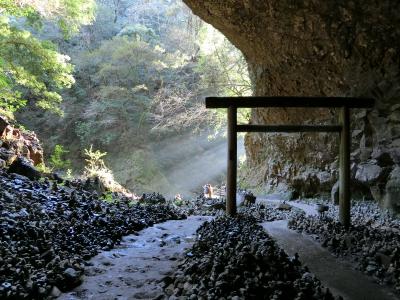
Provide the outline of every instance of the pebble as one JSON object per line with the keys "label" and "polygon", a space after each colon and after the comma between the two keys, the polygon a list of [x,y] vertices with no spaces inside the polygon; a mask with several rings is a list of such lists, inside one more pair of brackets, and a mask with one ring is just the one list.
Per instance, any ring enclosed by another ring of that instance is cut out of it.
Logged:
{"label": "pebble", "polygon": [[300,215],[292,216],[288,224],[289,228],[312,235],[325,247],[333,253],[338,256],[344,257],[356,262],[358,269],[371,276],[378,282],[388,284],[400,293],[400,220],[387,211],[381,210],[375,202],[356,202],[352,204],[351,214],[352,224],[348,231],[338,222],[338,207],[330,204],[325,204],[326,208],[324,216],[312,216]]}
{"label": "pebble", "polygon": [[126,199],[111,203],[98,199],[97,193],[85,190],[83,180],[74,180],[60,184],[47,180],[33,181],[23,176],[12,173],[6,173],[4,169],[0,169],[0,299],[44,299],[57,292],[70,290],[79,284],[89,259],[102,250],[109,250],[119,243],[122,237],[157,223],[172,219],[181,219],[186,217],[169,205],[135,204]]}
{"label": "pebble", "polygon": [[320,281],[312,275],[296,261],[288,257],[284,251],[278,247],[274,240],[268,235],[258,223],[257,219],[244,214],[239,214],[237,218],[232,218],[224,216],[205,223],[197,230],[197,237],[192,247],[187,250],[187,255],[181,257],[178,269],[172,274],[165,278],[165,299],[296,299],[300,300],[313,299],[334,299],[331,293],[321,285]]}
{"label": "pebble", "polygon": [[[260,222],[266,222],[280,220],[285,220],[297,215],[301,215],[305,213],[302,210],[284,203],[280,204],[267,203],[259,204],[246,203],[246,205],[242,205],[237,208],[239,213],[253,216]],[[216,216],[216,217],[225,215],[225,199],[211,198],[207,198],[200,194],[196,199],[192,200],[182,201],[178,207],[175,207],[184,214],[191,215]]]}

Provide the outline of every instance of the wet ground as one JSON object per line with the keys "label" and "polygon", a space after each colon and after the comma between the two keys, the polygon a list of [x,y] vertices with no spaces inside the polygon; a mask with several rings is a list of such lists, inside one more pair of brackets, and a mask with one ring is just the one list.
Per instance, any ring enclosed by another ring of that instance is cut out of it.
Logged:
{"label": "wet ground", "polygon": [[[196,229],[205,221],[212,217],[205,217],[193,216],[186,220],[170,221],[145,229],[138,234],[125,237],[120,247],[113,250],[101,253],[91,260],[92,266],[88,268],[82,285],[70,293],[62,295],[59,299],[108,299],[153,299],[162,294],[162,286],[159,281],[174,269],[178,257],[183,254],[186,247],[190,246],[194,239]],[[389,288],[374,283],[371,278],[356,270],[353,264],[336,257],[309,236],[288,229],[286,220],[261,223],[266,230],[289,255],[299,254],[301,262],[308,267],[313,274],[322,281],[323,285],[331,289],[334,294],[342,296],[346,299],[374,300],[399,299]],[[317,214],[315,206],[299,202],[290,202],[290,204],[303,210],[309,215]],[[280,203],[276,196],[262,199],[267,202]]]}
{"label": "wet ground", "polygon": [[356,270],[354,265],[341,259],[337,258],[310,237],[288,229],[286,219],[280,221],[266,222],[262,224],[267,231],[277,242],[279,246],[285,250],[288,255],[293,255],[297,252],[299,255],[299,260],[311,270],[309,271],[319,278],[325,287],[329,287],[333,294],[340,295],[345,299],[358,300],[373,300],[400,299],[387,288],[379,285],[373,282],[371,277],[369,277]]}
{"label": "wet ground", "polygon": [[178,257],[183,254],[185,248],[191,245],[194,240],[196,229],[204,222],[212,218],[195,216],[185,220],[169,221],[142,230],[139,235],[130,235],[124,238],[120,246],[110,251],[105,251],[91,259],[91,266],[86,269],[83,284],[71,292],[62,295],[58,298],[63,300],[82,299],[109,300],[114,299],[122,300],[129,299],[153,299],[163,293],[160,280],[172,270]]}

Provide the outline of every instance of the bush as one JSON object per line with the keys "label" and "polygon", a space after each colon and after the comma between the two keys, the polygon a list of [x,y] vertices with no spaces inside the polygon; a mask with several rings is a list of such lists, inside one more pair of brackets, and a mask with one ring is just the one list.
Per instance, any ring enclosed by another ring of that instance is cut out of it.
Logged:
{"label": "bush", "polygon": [[89,149],[85,149],[84,153],[87,158],[85,159],[86,163],[84,174],[85,177],[90,178],[98,178],[107,191],[116,192],[126,192],[125,188],[122,187],[119,183],[115,181],[114,176],[112,172],[105,164],[103,157],[107,155],[107,152],[102,152],[99,150],[94,151],[92,145],[91,145]]}
{"label": "bush", "polygon": [[58,171],[65,171],[69,169],[71,169],[71,162],[69,159],[65,159],[65,155],[70,151],[65,150],[63,146],[58,144],[56,144],[53,153],[50,157],[50,159],[49,164],[52,169]]}

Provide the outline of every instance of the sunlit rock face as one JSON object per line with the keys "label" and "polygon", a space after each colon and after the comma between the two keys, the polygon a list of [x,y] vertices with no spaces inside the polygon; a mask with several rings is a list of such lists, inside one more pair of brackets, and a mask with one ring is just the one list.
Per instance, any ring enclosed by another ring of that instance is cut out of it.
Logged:
{"label": "sunlit rock face", "polygon": [[[362,96],[372,96],[378,101],[374,110],[357,110],[352,113],[352,142],[353,177],[368,178],[363,184],[368,186],[370,195],[383,203],[388,189],[386,185],[394,168],[400,161],[400,78],[399,74],[400,46],[400,2],[393,0],[336,1],[314,0],[293,1],[289,0],[204,0],[183,0],[199,16],[220,30],[243,52],[247,60],[257,95]],[[250,171],[248,175],[253,184],[263,184],[270,188],[293,189],[300,195],[316,194],[322,191],[329,191],[337,177],[337,166],[338,138],[333,134],[279,135],[247,134],[245,143]],[[337,118],[334,111],[302,109],[253,109],[251,123],[285,124],[290,123],[335,123]],[[359,175],[373,171],[380,174]]]}
{"label": "sunlit rock face", "polygon": [[41,144],[34,132],[29,132],[23,129],[19,129],[14,126],[4,117],[0,115],[0,168],[7,167],[13,164],[14,161],[19,157],[25,157],[31,164],[36,165],[43,163],[43,149]]}

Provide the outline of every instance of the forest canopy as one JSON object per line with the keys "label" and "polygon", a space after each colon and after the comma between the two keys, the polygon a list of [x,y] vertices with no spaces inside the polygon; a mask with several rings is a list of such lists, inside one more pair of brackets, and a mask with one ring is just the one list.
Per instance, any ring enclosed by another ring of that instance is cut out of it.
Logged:
{"label": "forest canopy", "polygon": [[44,22],[53,22],[66,37],[77,32],[81,25],[89,24],[93,21],[95,4],[94,0],[61,0],[55,1],[33,0],[0,0],[0,110],[8,112],[13,112],[27,104],[28,97],[39,107],[61,113],[59,105],[62,99],[60,92],[62,88],[70,87],[75,82],[72,75],[73,67],[69,62],[70,58],[58,52],[57,45],[49,41],[38,38],[36,32],[40,31]]}
{"label": "forest canopy", "polygon": [[[34,0],[17,2],[0,0],[3,16],[8,18],[2,24],[9,31],[0,32],[1,42],[8,46],[0,49],[2,82],[0,89],[1,109],[14,112],[17,121],[38,134],[44,146],[46,156],[51,160],[61,145],[65,151],[62,156],[71,162],[74,174],[84,171],[85,160],[84,149],[92,148],[109,154],[103,158],[121,184],[136,191],[170,190],[171,182],[179,182],[185,160],[206,153],[216,153],[212,147],[222,148],[225,117],[225,112],[205,109],[204,98],[208,96],[242,96],[251,94],[252,89],[244,56],[221,33],[195,16],[181,0],[107,0],[85,1],[81,0],[43,1]],[[223,166],[209,162],[215,169],[210,176],[220,175]],[[174,146],[167,154],[164,149],[170,146]]]}

